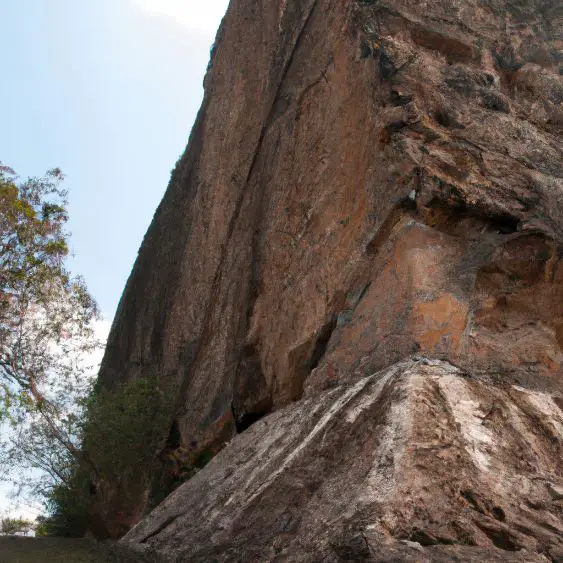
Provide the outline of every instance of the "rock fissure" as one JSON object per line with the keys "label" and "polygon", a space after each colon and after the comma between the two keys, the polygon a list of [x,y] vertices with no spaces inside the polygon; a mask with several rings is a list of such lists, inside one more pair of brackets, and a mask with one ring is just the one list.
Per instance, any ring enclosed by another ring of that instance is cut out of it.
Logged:
{"label": "rock fissure", "polygon": [[[563,557],[560,508],[563,375],[563,157],[560,140],[562,86],[556,17],[533,0],[493,0],[402,2],[311,0],[301,5],[280,0],[232,0],[205,81],[205,100],[185,156],[180,161],[141,250],[114,323],[99,382],[106,387],[154,371],[175,394],[156,469],[140,468],[141,479],[170,494],[125,537],[124,543],[178,560],[321,560],[538,561]],[[136,522],[146,509],[147,490],[111,486],[96,492],[92,509],[114,537]]]}
{"label": "rock fissure", "polygon": [[169,517],[152,532],[148,535],[139,541],[142,545],[148,543],[151,538],[157,535],[163,531],[175,521],[179,516],[179,515]]}
{"label": "rock fissure", "polygon": [[[300,39],[315,8],[318,0],[313,0],[312,4],[307,13],[303,25],[297,35],[287,61],[284,66],[281,77],[275,91],[272,102],[257,142],[245,180],[238,196],[234,210],[229,222],[226,238],[222,244],[219,262],[216,269],[210,292],[211,297],[208,301],[208,305],[203,317],[203,329],[192,362],[182,378],[183,385],[178,394],[180,402],[185,404],[191,379],[190,372],[196,371],[198,359],[202,349],[208,342],[212,316],[217,313],[214,308],[221,287],[227,255],[230,249],[229,244],[238,225],[242,208],[250,185],[253,172],[269,127],[270,117],[275,107],[278,96],[288,69],[290,68],[294,53],[298,47]],[[252,261],[253,267],[253,276],[250,284],[256,283],[255,262],[255,257]],[[255,240],[259,229],[255,226],[253,240]],[[255,256],[256,243],[252,242],[253,256]],[[251,302],[247,307],[250,312],[252,308]],[[185,413],[185,410],[180,410],[179,414]],[[258,197],[262,199],[263,195]]]}

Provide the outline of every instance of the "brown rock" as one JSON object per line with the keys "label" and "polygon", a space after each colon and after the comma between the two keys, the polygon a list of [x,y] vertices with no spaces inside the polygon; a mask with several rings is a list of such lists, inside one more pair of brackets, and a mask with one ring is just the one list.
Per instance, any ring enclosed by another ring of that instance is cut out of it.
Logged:
{"label": "brown rock", "polygon": [[[224,514],[224,534],[215,523],[181,519],[148,542],[173,554],[182,534],[196,543],[177,552],[229,560],[228,550],[273,559],[277,554],[260,547],[270,541],[283,553],[297,553],[296,540],[312,561],[315,550],[343,560],[376,557],[373,546],[390,538],[388,560],[417,560],[418,547],[397,540],[425,544],[425,557],[492,560],[514,550],[514,561],[542,560],[540,553],[558,554],[561,510],[529,508],[555,502],[546,487],[533,481],[540,458],[550,476],[556,476],[557,408],[548,407],[538,428],[530,397],[562,397],[563,293],[563,168],[558,116],[563,98],[559,61],[561,26],[556,3],[524,0],[335,1],[233,0],[218,34],[204,100],[185,155],[181,158],[142,246],[116,316],[100,374],[101,386],[156,373],[176,399],[169,418],[172,440],[162,437],[163,452],[155,469],[138,468],[134,479],[100,490],[92,505],[98,535],[120,536],[156,501],[155,485],[170,491],[176,483],[167,474],[192,473],[223,447],[225,442],[267,413],[285,425],[293,411],[309,425],[307,409],[330,400],[332,386],[369,385],[367,377],[414,354],[449,361],[472,378],[427,376],[416,401],[401,378],[390,386],[407,396],[380,411],[390,429],[401,425],[403,407],[417,422],[431,453],[406,454],[399,472],[393,465],[396,453],[374,450],[382,435],[377,416],[347,442],[347,422],[322,445],[323,458],[307,452],[303,475],[282,471],[265,505],[278,507],[270,520],[234,471],[238,497],[231,514],[204,485],[216,469],[202,470],[172,498],[195,498],[211,514]],[[363,541],[359,516],[348,516],[345,498],[362,498],[365,477],[375,463],[393,480],[388,505],[365,517],[379,528]],[[319,492],[317,521],[302,507],[309,489]],[[413,429],[400,428],[400,447],[420,449]],[[262,420],[253,439],[264,446],[274,440]],[[154,515],[128,538],[142,543],[141,530],[161,526]],[[358,467],[342,457],[347,446]],[[218,484],[217,496],[235,490]],[[526,451],[532,435],[538,444]],[[306,469],[316,459],[320,469]],[[512,459],[500,461],[500,450]],[[242,455],[236,445],[229,455]]]}
{"label": "brown rock", "polygon": [[[340,386],[290,406],[264,418],[230,443],[206,468],[170,496],[122,540],[122,544],[170,561],[537,561],[554,560],[563,548],[561,510],[552,491],[563,484],[561,477],[563,415],[549,395],[513,386],[502,388],[480,381],[445,362],[422,358],[402,362],[350,385]],[[557,426],[558,440],[547,439]]]}

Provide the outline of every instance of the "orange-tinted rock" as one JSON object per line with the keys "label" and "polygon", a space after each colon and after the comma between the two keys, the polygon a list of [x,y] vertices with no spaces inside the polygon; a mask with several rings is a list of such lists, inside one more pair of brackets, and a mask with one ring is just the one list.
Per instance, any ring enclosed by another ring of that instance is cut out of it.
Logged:
{"label": "orange-tinted rock", "polygon": [[[192,471],[194,459],[215,454],[231,436],[269,412],[333,386],[358,380],[414,354],[447,361],[493,385],[518,385],[533,391],[562,395],[563,285],[563,175],[558,113],[563,100],[559,31],[555,4],[526,0],[431,0],[427,2],[232,0],[218,37],[206,82],[205,98],[188,146],[147,234],[117,313],[100,374],[102,386],[156,372],[175,398],[170,420],[190,454],[165,452]],[[92,505],[103,523],[101,534],[112,535],[135,522],[136,516],[116,526],[109,499],[130,505],[129,515],[139,515],[154,498],[150,483],[160,482],[168,468],[140,468],[129,491],[109,488]]]}

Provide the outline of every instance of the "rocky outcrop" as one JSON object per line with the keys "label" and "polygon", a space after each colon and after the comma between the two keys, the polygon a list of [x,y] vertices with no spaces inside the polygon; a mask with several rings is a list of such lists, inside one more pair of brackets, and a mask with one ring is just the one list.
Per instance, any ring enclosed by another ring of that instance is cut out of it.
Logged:
{"label": "rocky outcrop", "polygon": [[278,411],[259,422],[234,440],[201,472],[176,491],[123,539],[122,543],[153,554],[156,560],[187,561],[545,561],[563,558],[563,493],[562,462],[563,414],[550,395],[511,385],[501,387],[485,383],[445,362],[418,358],[404,361],[353,384],[342,385]]}
{"label": "rocky outcrop", "polygon": [[[328,401],[348,385],[371,385],[365,378],[414,354],[448,362],[472,378],[457,376],[449,389],[433,386],[437,375],[421,377],[435,392],[428,391],[428,411],[456,401],[447,392],[461,396],[445,417],[466,417],[452,437],[461,452],[463,440],[501,444],[540,432],[521,412],[530,396],[562,406],[563,264],[563,153],[559,135],[563,124],[563,70],[560,3],[546,0],[233,0],[218,34],[205,86],[206,95],[186,151],[149,229],[112,326],[99,384],[107,388],[147,375],[157,375],[174,400],[155,465],[138,468],[133,479],[108,479],[91,504],[98,535],[119,536],[139,520],[144,512],[189,476],[176,498],[213,479],[213,469],[192,476],[238,432],[257,432],[249,426],[268,414],[281,421],[284,411]],[[555,520],[544,521],[511,494],[470,473],[496,475],[513,484],[511,462],[492,470],[475,466],[476,455],[449,459],[448,472],[425,471],[407,463],[395,475],[394,501],[377,518],[387,523],[365,542],[373,547],[376,536],[442,544],[441,537],[459,547],[433,547],[434,552],[464,557],[463,533],[482,548],[557,552]],[[230,531],[207,536],[180,516],[170,530],[155,533],[153,544],[173,536],[182,521],[186,536],[220,538],[188,549],[200,549],[202,554],[247,537]],[[418,482],[422,536],[400,527],[416,514],[401,491],[401,484]],[[366,434],[352,447],[359,469],[384,464]],[[422,524],[433,520],[447,527],[442,514],[458,514],[461,505],[473,514],[460,531]],[[542,471],[531,461],[519,470],[537,491],[547,494]],[[258,519],[262,510],[243,495],[232,508],[234,514],[246,503],[245,518]],[[555,475],[556,454],[546,446],[538,450]],[[493,516],[494,506],[520,523],[512,526]],[[279,505],[289,511],[292,500],[268,485],[268,494],[280,494]],[[262,420],[254,440],[264,445],[269,439]],[[215,502],[205,490],[197,497],[202,506]],[[498,395],[501,415],[484,398]],[[391,432],[395,410],[383,409]],[[403,427],[402,444],[418,440]],[[485,418],[490,410],[497,426],[490,430]],[[304,530],[290,534],[293,541],[304,541]],[[276,526],[268,519],[265,534],[275,534]],[[481,456],[494,466],[494,451]],[[401,377],[391,387],[402,390]]]}

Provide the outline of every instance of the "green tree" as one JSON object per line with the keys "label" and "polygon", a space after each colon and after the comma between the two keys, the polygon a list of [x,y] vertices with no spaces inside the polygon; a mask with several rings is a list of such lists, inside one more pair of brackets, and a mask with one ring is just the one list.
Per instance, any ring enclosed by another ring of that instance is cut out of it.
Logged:
{"label": "green tree", "polygon": [[59,169],[50,170],[44,177],[20,181],[14,171],[0,164],[0,429],[2,436],[0,447],[0,479],[12,481],[19,489],[40,498],[49,499],[56,488],[72,485],[77,466],[83,467],[86,474],[95,473],[95,468],[86,458],[80,448],[82,423],[86,401],[92,387],[92,368],[87,361],[98,346],[93,327],[98,315],[96,303],[89,294],[83,280],[70,274],[65,261],[69,251],[67,192],[60,187],[64,176]]}
{"label": "green tree", "polygon": [[58,393],[70,384],[81,383],[73,380],[83,371],[77,368],[80,360],[96,346],[92,325],[98,314],[96,304],[90,296],[82,279],[71,275],[65,266],[69,234],[64,228],[68,219],[67,204],[67,192],[60,187],[63,176],[60,170],[54,169],[41,178],[32,178],[20,183],[14,171],[0,164],[0,418],[16,417],[19,412],[41,407],[44,402],[54,399],[46,394],[49,388],[56,394],[59,401],[64,396]]}
{"label": "green tree", "polygon": [[21,494],[44,501],[48,515],[39,521],[41,534],[53,535],[80,536],[89,528],[88,508],[96,494],[104,498],[120,487],[129,491],[132,483],[140,496],[150,485],[138,477],[139,468],[153,462],[154,456],[163,446],[170,423],[171,389],[162,389],[159,373],[122,383],[111,390],[94,387],[92,369],[85,360],[98,345],[94,336],[93,324],[99,313],[81,278],[73,278],[65,266],[69,236],[65,228],[68,217],[66,192],[59,187],[63,177],[59,170],[52,170],[43,177],[20,182],[12,170],[0,165],[0,431],[8,429],[0,446],[0,479],[11,482]]}
{"label": "green tree", "polygon": [[0,535],[11,535],[22,534],[26,535],[34,529],[34,525],[32,522],[22,518],[15,518],[8,517],[0,519]]}
{"label": "green tree", "polygon": [[38,515],[35,520],[35,535],[38,537],[44,537],[49,535],[48,522],[48,518],[43,515]]}

